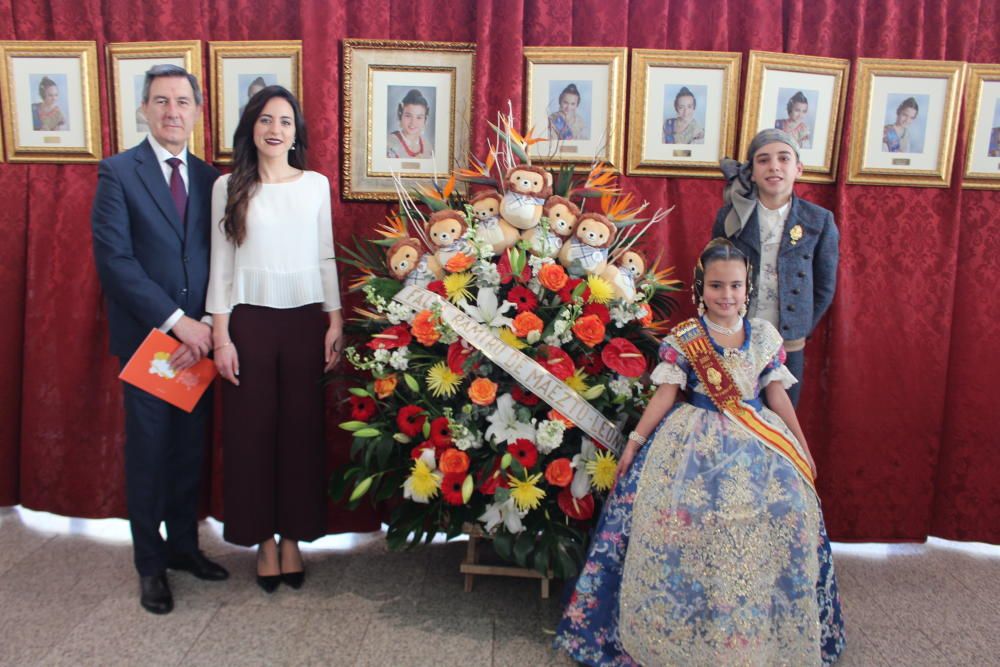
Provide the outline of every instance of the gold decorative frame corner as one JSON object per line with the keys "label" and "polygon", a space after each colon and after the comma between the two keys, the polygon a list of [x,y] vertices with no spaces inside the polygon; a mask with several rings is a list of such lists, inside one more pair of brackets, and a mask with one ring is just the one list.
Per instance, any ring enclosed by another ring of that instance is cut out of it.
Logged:
{"label": "gold decorative frame corner", "polygon": [[977,134],[977,127],[980,115],[984,111],[981,109],[984,84],[988,82],[1000,82],[1000,64],[977,64],[969,63],[967,67],[967,75],[964,122],[966,151],[962,187],[968,189],[979,189],[1000,190],[1000,168],[995,172],[979,172],[973,170],[973,151],[982,140]]}

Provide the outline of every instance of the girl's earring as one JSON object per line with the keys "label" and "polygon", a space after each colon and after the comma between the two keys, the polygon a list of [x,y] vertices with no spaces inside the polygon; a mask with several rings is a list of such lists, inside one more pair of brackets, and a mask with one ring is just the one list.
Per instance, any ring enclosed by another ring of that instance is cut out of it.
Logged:
{"label": "girl's earring", "polygon": [[739,313],[740,317],[745,317],[747,313],[747,304],[745,303],[740,306],[738,310],[738,315]]}
{"label": "girl's earring", "polygon": [[697,307],[697,311],[700,317],[704,317],[706,311],[704,303],[702,300],[698,300]]}

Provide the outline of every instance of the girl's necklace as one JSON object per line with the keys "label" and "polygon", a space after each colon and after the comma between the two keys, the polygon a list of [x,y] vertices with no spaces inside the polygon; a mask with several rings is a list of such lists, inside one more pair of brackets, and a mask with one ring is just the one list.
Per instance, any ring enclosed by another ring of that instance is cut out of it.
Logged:
{"label": "girl's necklace", "polygon": [[704,320],[709,329],[718,333],[726,335],[731,335],[735,334],[743,328],[743,318],[740,316],[733,328],[728,328],[713,322],[706,314]]}

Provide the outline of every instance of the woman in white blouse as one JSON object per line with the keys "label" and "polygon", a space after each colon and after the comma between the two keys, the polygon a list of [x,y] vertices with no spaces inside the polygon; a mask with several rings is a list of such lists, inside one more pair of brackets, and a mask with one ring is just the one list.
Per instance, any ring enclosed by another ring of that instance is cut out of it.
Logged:
{"label": "woman in white blouse", "polygon": [[306,130],[298,100],[282,86],[268,86],[251,98],[234,134],[234,171],[215,181],[212,205],[212,250],[207,309],[214,317],[214,358],[223,382],[223,425],[225,540],[246,546],[257,545],[257,582],[266,592],[273,592],[282,581],[298,589],[304,580],[304,567],[298,543],[324,536],[326,522],[324,412],[324,396],[319,380],[337,361],[342,343],[342,315],[334,255],[329,182],[325,176],[305,169]]}

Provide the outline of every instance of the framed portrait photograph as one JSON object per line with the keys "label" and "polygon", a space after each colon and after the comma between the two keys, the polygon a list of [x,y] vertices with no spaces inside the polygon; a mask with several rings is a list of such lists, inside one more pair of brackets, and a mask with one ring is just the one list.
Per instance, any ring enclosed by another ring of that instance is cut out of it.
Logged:
{"label": "framed portrait photograph", "polygon": [[0,55],[4,63],[0,71],[0,98],[2,105],[6,158],[10,162],[98,162],[102,154],[96,42],[20,41],[0,41]]}
{"label": "framed portrait photograph", "polygon": [[740,144],[737,158],[743,160],[754,136],[761,130],[773,128],[784,130],[798,141],[803,173],[799,180],[826,183],[835,182],[850,65],[846,59],[751,51],[749,56]]}
{"label": "framed portrait photograph", "polygon": [[524,133],[531,130],[533,136],[547,139],[530,146],[530,156],[541,163],[577,163],[585,170],[596,160],[621,170],[623,164],[626,48],[602,47],[525,47]]}
{"label": "framed portrait photograph", "polygon": [[[122,152],[142,142],[150,131],[142,109],[145,72],[155,65],[168,64],[182,67],[197,78],[204,94],[204,80],[202,74],[201,42],[197,40],[185,41],[130,43],[112,43],[107,45],[107,67],[109,74],[109,97],[112,101],[113,109],[112,117],[115,152]],[[199,114],[188,143],[189,151],[201,158],[205,157],[204,127],[203,114]]]}
{"label": "framed portrait photograph", "polygon": [[1000,189],[1000,64],[968,64],[965,109],[966,156],[962,187],[973,189]]}
{"label": "framed portrait photograph", "polygon": [[452,169],[466,165],[470,139],[475,44],[349,39],[343,41],[343,112],[344,134],[342,196],[347,199],[378,200],[396,200],[393,174],[420,182],[447,175]]}
{"label": "framed portrait photograph", "polygon": [[859,58],[857,62],[852,118],[853,122],[848,183],[928,187],[949,187],[956,141],[958,112],[966,66],[963,62],[877,59]]}
{"label": "framed portrait photograph", "polygon": [[211,89],[213,113],[213,160],[218,163],[231,163],[233,156],[233,136],[243,111],[251,96],[268,85],[280,85],[288,89],[302,102],[302,44],[300,40],[271,41],[209,42],[209,57],[211,65]]}
{"label": "framed portrait photograph", "polygon": [[654,175],[723,178],[718,166],[720,158],[734,155],[741,57],[740,53],[633,49],[631,66],[631,106],[629,115],[628,168],[629,175]]}

